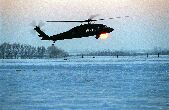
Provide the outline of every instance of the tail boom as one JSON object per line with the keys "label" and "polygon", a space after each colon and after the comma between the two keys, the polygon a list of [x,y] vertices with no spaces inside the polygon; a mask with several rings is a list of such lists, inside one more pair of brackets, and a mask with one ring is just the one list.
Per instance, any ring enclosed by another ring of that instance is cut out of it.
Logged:
{"label": "tail boom", "polygon": [[39,35],[38,36],[43,38],[40,40],[51,40],[49,36],[44,33],[40,28],[41,27],[36,26],[34,29]]}

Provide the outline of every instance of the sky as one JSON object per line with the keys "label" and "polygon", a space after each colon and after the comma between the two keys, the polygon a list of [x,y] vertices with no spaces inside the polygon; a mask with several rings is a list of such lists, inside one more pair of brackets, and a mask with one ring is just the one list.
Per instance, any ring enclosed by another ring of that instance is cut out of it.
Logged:
{"label": "sky", "polygon": [[[56,41],[56,46],[69,52],[80,52],[88,50],[90,51],[111,50],[147,50],[156,48],[169,49],[169,0],[0,0],[0,43],[6,42],[13,43],[20,43],[29,44],[33,46],[50,46],[52,43],[52,41],[41,41],[39,37],[31,33],[33,28],[30,24],[34,21],[36,21],[38,25],[40,21],[44,22],[48,20],[83,20],[88,19],[91,15],[100,14],[95,18],[107,18],[121,16],[122,19],[118,19],[102,21],[96,23],[101,23],[113,28],[114,28],[114,32],[110,33],[109,38],[105,40],[97,39],[93,36],[86,38],[75,39],[60,41]],[[66,31],[72,28],[72,27],[80,25],[79,23],[45,23],[44,27],[46,34],[51,35],[57,34],[61,32]],[[125,16],[131,16],[128,18],[123,18]]]}

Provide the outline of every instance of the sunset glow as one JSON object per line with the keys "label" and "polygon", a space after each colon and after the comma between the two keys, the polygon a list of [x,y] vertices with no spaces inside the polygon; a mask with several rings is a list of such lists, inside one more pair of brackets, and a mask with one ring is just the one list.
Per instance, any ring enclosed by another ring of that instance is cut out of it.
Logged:
{"label": "sunset glow", "polygon": [[98,38],[103,39],[107,39],[109,35],[108,33],[104,33],[100,34],[100,37]]}

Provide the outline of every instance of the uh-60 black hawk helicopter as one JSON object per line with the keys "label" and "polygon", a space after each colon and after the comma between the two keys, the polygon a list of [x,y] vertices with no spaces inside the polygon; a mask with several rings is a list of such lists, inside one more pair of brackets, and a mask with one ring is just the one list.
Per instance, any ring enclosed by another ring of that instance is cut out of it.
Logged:
{"label": "uh-60 black hawk helicopter", "polygon": [[[94,38],[98,39],[102,34],[111,33],[114,29],[103,24],[95,24],[94,22],[98,21],[99,20],[106,20],[104,19],[99,19],[97,20],[92,18],[97,17],[95,16],[91,16],[89,19],[80,21],[45,21],[48,22],[74,22],[85,23],[87,24],[82,24],[79,26],[77,26],[73,28],[68,31],[55,35],[50,36],[46,34],[45,33],[45,32],[40,29],[40,26],[35,26],[34,30],[39,34],[38,36],[43,38],[40,40],[51,40],[55,43],[58,40],[70,39],[77,38],[79,38],[93,36],[97,36]],[[115,17],[118,18],[122,18],[120,17]],[[108,18],[111,19],[115,19],[113,18]],[[126,16],[124,17],[128,17],[130,16]]]}

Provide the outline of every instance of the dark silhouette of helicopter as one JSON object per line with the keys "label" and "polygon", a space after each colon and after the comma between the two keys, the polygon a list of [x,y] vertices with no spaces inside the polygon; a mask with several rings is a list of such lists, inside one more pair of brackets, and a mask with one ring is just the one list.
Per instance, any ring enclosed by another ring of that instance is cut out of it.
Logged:
{"label": "dark silhouette of helicopter", "polygon": [[[82,24],[79,26],[77,26],[73,28],[68,31],[55,35],[50,36],[46,34],[40,29],[40,26],[35,26],[34,30],[39,34],[38,36],[43,38],[40,40],[52,40],[55,44],[55,41],[60,40],[68,39],[79,38],[93,36],[97,36],[94,38],[98,39],[99,38],[101,34],[111,33],[114,29],[103,24],[95,24],[94,22],[98,21],[99,20],[106,20],[104,19],[100,19],[96,20],[92,19],[96,16],[93,16],[89,18],[90,19],[79,21],[46,21],[49,22],[74,22],[85,23],[87,24]],[[108,18],[111,19],[115,19],[113,18]],[[128,17],[130,16],[126,16],[124,17]],[[115,18],[119,18],[121,17],[117,17]]]}

